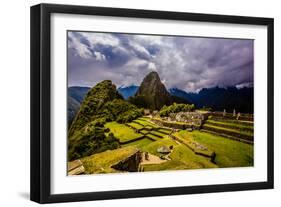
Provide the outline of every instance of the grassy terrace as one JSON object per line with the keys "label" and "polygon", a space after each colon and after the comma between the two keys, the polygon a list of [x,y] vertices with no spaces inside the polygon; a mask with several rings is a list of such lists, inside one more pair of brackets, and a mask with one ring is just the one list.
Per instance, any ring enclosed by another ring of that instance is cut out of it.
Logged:
{"label": "grassy terrace", "polygon": [[153,142],[150,144],[142,147],[141,149],[155,155],[160,156],[162,154],[157,152],[157,149],[162,146],[173,146],[173,150],[171,154],[170,155],[171,160],[164,163],[159,164],[145,165],[144,167],[144,171],[148,171],[169,170],[188,169],[209,168],[213,168],[218,166],[214,164],[204,157],[194,154],[194,152],[184,145],[176,143],[175,141],[167,137],[160,140]]}
{"label": "grassy terrace", "polygon": [[148,126],[153,128],[157,128],[159,126],[155,124],[148,121],[147,119],[143,118],[139,118],[139,119],[132,121],[135,123],[137,123],[144,126]]}
{"label": "grassy terrace", "polygon": [[148,125],[144,127],[144,129],[149,130],[149,131],[155,128],[151,126],[149,126]]}
{"label": "grassy terrace", "polygon": [[253,131],[238,130],[230,128],[220,127],[222,126],[216,126],[209,124],[204,124],[203,129],[212,130],[216,132],[228,134],[230,135],[239,137],[251,140],[253,139]]}
{"label": "grassy terrace", "polygon": [[157,131],[165,134],[170,134],[172,130],[163,128],[161,128]]}
{"label": "grassy terrace", "polygon": [[[253,166],[253,162],[254,150],[253,145],[251,145],[225,138],[220,136],[198,131],[189,132],[184,129],[171,135],[179,137],[182,141],[176,141],[170,138],[167,134],[171,133],[171,129],[162,128],[155,124],[151,124],[148,120],[148,118],[140,118],[128,124],[134,128],[115,122],[106,123],[105,127],[110,129],[110,131],[118,138],[119,138],[122,145],[122,148],[111,150],[85,157],[81,159],[86,170],[86,174],[99,173],[118,172],[110,167],[138,150],[152,154],[160,157],[164,155],[156,151],[158,148],[164,146],[168,147],[173,146],[173,150],[169,155],[170,160],[163,163],[155,164],[149,164],[143,165],[144,171],[176,170],[208,168],[227,167],[234,167]],[[211,127],[223,128],[225,130],[233,130],[241,134],[240,130],[229,128],[238,125],[238,123],[230,122],[223,122],[227,128],[211,125]],[[205,153],[216,153],[215,163],[211,163],[210,158],[195,153],[197,150],[201,150]],[[244,130],[249,129],[252,127],[247,125],[241,131],[249,135],[254,132]],[[146,134],[136,133],[134,129],[137,129]],[[199,146],[207,147],[207,149],[201,149],[197,147]],[[211,120],[210,124],[218,122],[218,121]],[[144,137],[141,139],[137,138]]]}
{"label": "grassy terrace", "polygon": [[202,156],[196,154],[186,146],[181,144],[176,147],[175,148],[170,157],[174,160],[182,161],[183,162],[190,167],[188,168],[190,169],[209,168],[217,168],[218,166],[210,161],[210,160]]}
{"label": "grassy terrace", "polygon": [[133,122],[129,123],[128,124],[128,125],[136,129],[140,130],[144,128],[143,126]]}
{"label": "grassy terrace", "polygon": [[253,145],[251,145],[236,141],[228,139],[223,137],[210,134],[198,131],[194,131],[192,132],[185,132],[187,136],[191,137],[194,140],[199,143],[201,143],[209,149],[214,151],[216,152],[216,156],[215,160],[216,164],[220,167],[234,167],[253,166],[254,154],[254,149]]}
{"label": "grassy terrace", "polygon": [[253,125],[246,125],[242,122],[236,121],[230,122],[224,121],[208,120],[207,119],[206,123],[211,124],[217,126],[221,126],[221,127],[237,129],[243,131],[241,130],[248,131],[253,131],[254,128]]}
{"label": "grassy terrace", "polygon": [[165,136],[167,135],[158,131],[151,131],[151,134],[162,137]]}
{"label": "grassy terrace", "polygon": [[120,124],[116,122],[109,122],[105,124],[105,127],[110,129],[110,133],[111,131],[113,133],[115,137],[119,139],[121,143],[140,138],[140,137],[144,135],[137,133],[132,129],[123,124]]}
{"label": "grassy terrace", "polygon": [[206,146],[205,146],[201,144],[200,143],[200,147],[204,147],[204,149],[198,148],[199,143],[195,142],[193,138],[186,132],[188,131],[183,130],[178,132],[177,132],[173,134],[176,139],[187,146],[194,152],[198,154],[205,155],[203,156],[209,157],[213,157],[214,155],[214,151],[208,149],[208,147],[206,150]]}
{"label": "grassy terrace", "polygon": [[158,138],[160,137],[154,135],[150,133],[145,135],[147,136],[146,137],[150,138],[156,141],[162,138]]}
{"label": "grassy terrace", "polygon": [[118,171],[110,167],[123,159],[131,155],[137,151],[137,148],[136,148],[132,146],[126,146],[128,147],[124,147],[114,150],[110,150],[100,153],[85,157],[81,159],[81,163],[82,161],[84,168],[85,166],[85,173],[87,174],[100,173],[105,173],[116,172]]}
{"label": "grassy terrace", "polygon": [[[173,146],[173,150],[170,156],[172,160],[178,163],[181,163],[181,166],[185,165],[184,169],[191,169],[204,167],[206,168],[213,167],[217,167],[217,166],[204,157],[194,154],[194,152],[184,145],[176,143],[175,141],[167,137],[161,139],[150,144],[142,147],[141,149],[155,155],[160,156],[162,154],[157,152],[157,149],[162,146]],[[153,167],[153,168],[157,168],[162,169],[163,164],[165,168],[169,170],[174,169],[173,164],[173,162],[167,161],[171,163],[169,164],[163,163]],[[171,167],[173,168],[168,168]],[[149,169],[144,169],[147,170]]]}
{"label": "grassy terrace", "polygon": [[237,119],[229,119],[221,117],[217,117],[209,116],[209,117],[208,121],[213,120],[211,121],[216,121],[226,123],[231,123],[240,125],[249,126],[253,126],[253,121],[235,120]]}
{"label": "grassy terrace", "polygon": [[137,148],[142,148],[147,145],[148,145],[155,141],[153,141],[147,138],[145,138],[138,140],[127,144],[121,145],[124,146],[133,146]]}
{"label": "grassy terrace", "polygon": [[144,129],[140,131],[141,133],[146,134],[150,132],[149,130]]}

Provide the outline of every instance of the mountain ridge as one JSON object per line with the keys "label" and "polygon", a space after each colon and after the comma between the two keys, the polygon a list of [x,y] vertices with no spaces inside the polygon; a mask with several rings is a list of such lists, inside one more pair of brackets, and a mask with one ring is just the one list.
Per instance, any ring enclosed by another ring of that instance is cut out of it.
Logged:
{"label": "mountain ridge", "polygon": [[190,101],[195,104],[197,108],[210,107],[214,110],[221,111],[226,110],[230,112],[234,109],[237,111],[247,113],[253,113],[253,107],[254,87],[249,87],[237,88],[236,86],[223,88],[216,86],[218,87],[207,88],[203,88],[197,93],[189,93],[183,90],[176,88],[172,88],[168,90],[172,95],[177,96]]}

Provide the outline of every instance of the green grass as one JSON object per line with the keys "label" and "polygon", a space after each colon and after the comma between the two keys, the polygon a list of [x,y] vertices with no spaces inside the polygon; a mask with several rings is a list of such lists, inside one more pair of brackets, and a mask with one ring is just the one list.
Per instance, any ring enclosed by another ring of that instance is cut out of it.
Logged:
{"label": "green grass", "polygon": [[190,169],[190,167],[184,163],[179,161],[173,160],[158,164],[151,164],[143,165],[144,172],[145,171],[154,171],[171,170],[179,170]]}
{"label": "green grass", "polygon": [[249,125],[245,125],[244,123],[238,122],[228,122],[220,121],[212,120],[208,120],[206,123],[213,125],[219,126],[227,128],[231,128],[241,130],[249,131],[253,131],[253,126]]}
{"label": "green grass", "polygon": [[145,136],[157,141],[157,140],[162,139],[154,135],[149,133],[150,134],[146,134]]}
{"label": "green grass", "polygon": [[100,173],[105,173],[118,172],[114,169],[110,167],[123,159],[129,156],[137,151],[138,150],[134,147],[130,146],[126,147],[124,147],[114,150],[108,150],[101,153],[96,154],[82,158],[81,161],[82,162],[85,169],[85,173],[87,174]]}
{"label": "green grass", "polygon": [[168,147],[172,145],[173,146],[173,150],[171,154],[170,155],[171,161],[168,161],[164,163],[158,164],[148,165],[144,165],[144,171],[170,170],[191,169],[208,168],[212,168],[217,167],[217,166],[209,161],[209,159],[202,156],[196,155],[194,152],[184,145],[180,144],[178,144],[174,141],[171,139],[167,137],[166,137],[162,139],[151,143],[151,144],[142,147],[142,150],[158,156],[161,156],[162,154],[157,152],[157,149],[162,146],[166,146]]}
{"label": "green grass", "polygon": [[154,130],[150,132],[151,134],[156,135],[163,137],[167,135],[165,134],[155,130]]}
{"label": "green grass", "polygon": [[127,146],[133,146],[137,148],[141,148],[153,142],[153,141],[147,138],[144,138],[133,142],[127,143],[129,144],[122,145],[122,147]]}
{"label": "green grass", "polygon": [[170,134],[172,130],[163,128],[161,128],[157,131],[162,132],[168,134]]}
{"label": "green grass", "polygon": [[133,121],[142,124],[140,125],[149,126],[155,128],[159,126],[155,124],[150,122],[149,121],[144,119],[145,118],[140,118]]}
{"label": "green grass", "polygon": [[144,129],[139,132],[146,134],[150,132],[150,131]]}
{"label": "green grass", "polygon": [[246,121],[233,119],[226,118],[220,117],[222,118],[209,116],[208,120],[212,120],[226,123],[231,123],[245,125],[249,126],[253,126],[254,122],[250,121]]}
{"label": "green grass", "polygon": [[200,154],[208,157],[212,157],[214,155],[214,151],[211,150],[207,148],[208,149],[201,149],[197,147],[198,145],[199,144],[205,147],[207,147],[206,146],[194,141],[189,134],[184,130],[182,130],[173,134],[178,140],[179,141],[184,144],[194,152],[198,154]]}
{"label": "green grass", "polygon": [[253,136],[253,131],[249,131],[239,130],[227,128],[218,126],[216,126],[208,124],[204,124],[203,129],[204,127],[204,126],[216,129],[223,130],[227,132],[227,131],[231,133],[235,133],[248,136]]}
{"label": "green grass", "polygon": [[137,119],[141,120],[148,121],[151,119],[148,117],[141,117]]}
{"label": "green grass", "polygon": [[[184,144],[176,142],[164,133],[171,133],[170,129],[161,128],[158,130],[152,129],[152,131],[146,130],[139,124],[132,122],[133,123],[128,123],[136,128],[142,129],[141,132],[146,132],[148,133],[145,138],[131,142],[127,144],[123,144],[121,149],[110,150],[82,158],[81,160],[85,168],[87,174],[98,173],[103,173],[118,172],[110,167],[136,151],[138,149],[144,152],[150,153],[160,157],[164,154],[156,152],[158,148],[164,146],[168,147],[173,146],[173,149],[169,156],[171,160],[163,163],[157,164],[143,165],[144,171],[179,170],[224,167],[236,167],[253,166],[254,162],[254,147],[251,145],[225,138],[220,136],[198,131],[188,132],[185,129],[173,134],[178,136],[182,139],[188,142],[196,142],[208,148],[208,151],[213,151],[216,153],[215,164],[211,162],[209,158],[194,153],[194,151]],[[120,124],[116,122],[110,122],[105,125],[106,129],[108,127],[115,137],[119,138],[121,143],[139,138],[144,135],[134,132],[134,130],[124,124]],[[149,118],[142,117],[136,120],[135,121],[152,128],[155,127],[159,127],[148,122]],[[226,125],[230,127],[239,125],[241,123],[226,122]],[[228,130],[239,132],[241,131],[227,128],[219,127]],[[251,128],[248,124],[245,128]],[[154,135],[160,135],[162,138],[158,137]],[[243,131],[243,133],[248,133],[248,131]],[[148,139],[151,138],[156,141]],[[214,123],[213,120],[210,121]]]}
{"label": "green grass", "polygon": [[151,130],[155,128],[153,127],[152,127],[148,125],[143,128],[149,130]]}
{"label": "green grass", "polygon": [[157,156],[161,156],[162,154],[157,152],[157,150],[159,147],[166,146],[168,147],[172,145],[173,146],[177,146],[178,144],[174,141],[171,139],[167,137],[166,137],[162,139],[158,138],[158,140],[153,142],[148,145],[142,147],[141,150],[144,151],[148,152]]}
{"label": "green grass", "polygon": [[132,129],[131,128],[124,125],[125,124],[120,124],[116,122],[109,122],[105,124],[105,127],[110,129],[110,133],[111,132],[113,133],[115,137],[119,139],[121,143],[124,142],[131,140],[136,139],[144,135],[137,133]]}
{"label": "green grass", "polygon": [[128,123],[128,125],[136,129],[140,130],[144,127],[136,123],[132,122],[133,123]]}
{"label": "green grass", "polygon": [[176,135],[181,138],[189,141],[190,139],[191,141],[192,137],[190,134],[190,132],[189,134],[186,130],[182,130],[180,131],[179,131],[175,133],[172,134],[175,135]]}
{"label": "green grass", "polygon": [[215,151],[216,155],[215,161],[218,166],[221,167],[234,167],[253,166],[254,162],[254,149],[253,145],[251,145],[236,141],[232,140],[219,136],[214,135],[207,133],[198,131],[195,131],[191,132],[184,132],[186,133],[193,139],[197,142],[203,144],[203,145],[208,147],[208,149]]}
{"label": "green grass", "polygon": [[178,160],[187,164],[193,167],[189,167],[192,169],[209,168],[216,168],[217,166],[216,164],[212,163],[209,159],[199,155],[197,155],[190,149],[186,146],[182,144],[177,146],[176,146],[174,150],[171,154],[170,157],[174,160]]}

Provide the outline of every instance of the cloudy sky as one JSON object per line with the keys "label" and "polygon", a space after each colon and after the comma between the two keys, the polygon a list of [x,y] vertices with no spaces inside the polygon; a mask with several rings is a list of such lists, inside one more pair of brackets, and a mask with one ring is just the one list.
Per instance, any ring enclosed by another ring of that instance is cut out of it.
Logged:
{"label": "cloudy sky", "polygon": [[117,87],[135,85],[140,85],[145,75],[152,71],[157,71],[166,88],[178,88],[190,92],[194,92],[204,88],[219,86],[221,87],[234,86],[238,87],[252,85],[253,83],[253,40],[230,39],[166,36],[143,35],[123,34],[106,33],[84,32],[68,32],[68,82],[69,86],[93,86],[97,83],[103,80],[112,80]]}

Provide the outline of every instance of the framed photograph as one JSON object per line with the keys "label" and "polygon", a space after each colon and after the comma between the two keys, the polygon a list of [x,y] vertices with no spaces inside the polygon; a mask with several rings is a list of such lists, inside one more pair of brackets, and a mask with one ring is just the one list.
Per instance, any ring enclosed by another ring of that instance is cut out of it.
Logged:
{"label": "framed photograph", "polygon": [[273,19],[269,18],[187,13],[63,5],[42,4],[31,7],[31,200],[42,203],[142,197],[262,189],[273,189]]}

